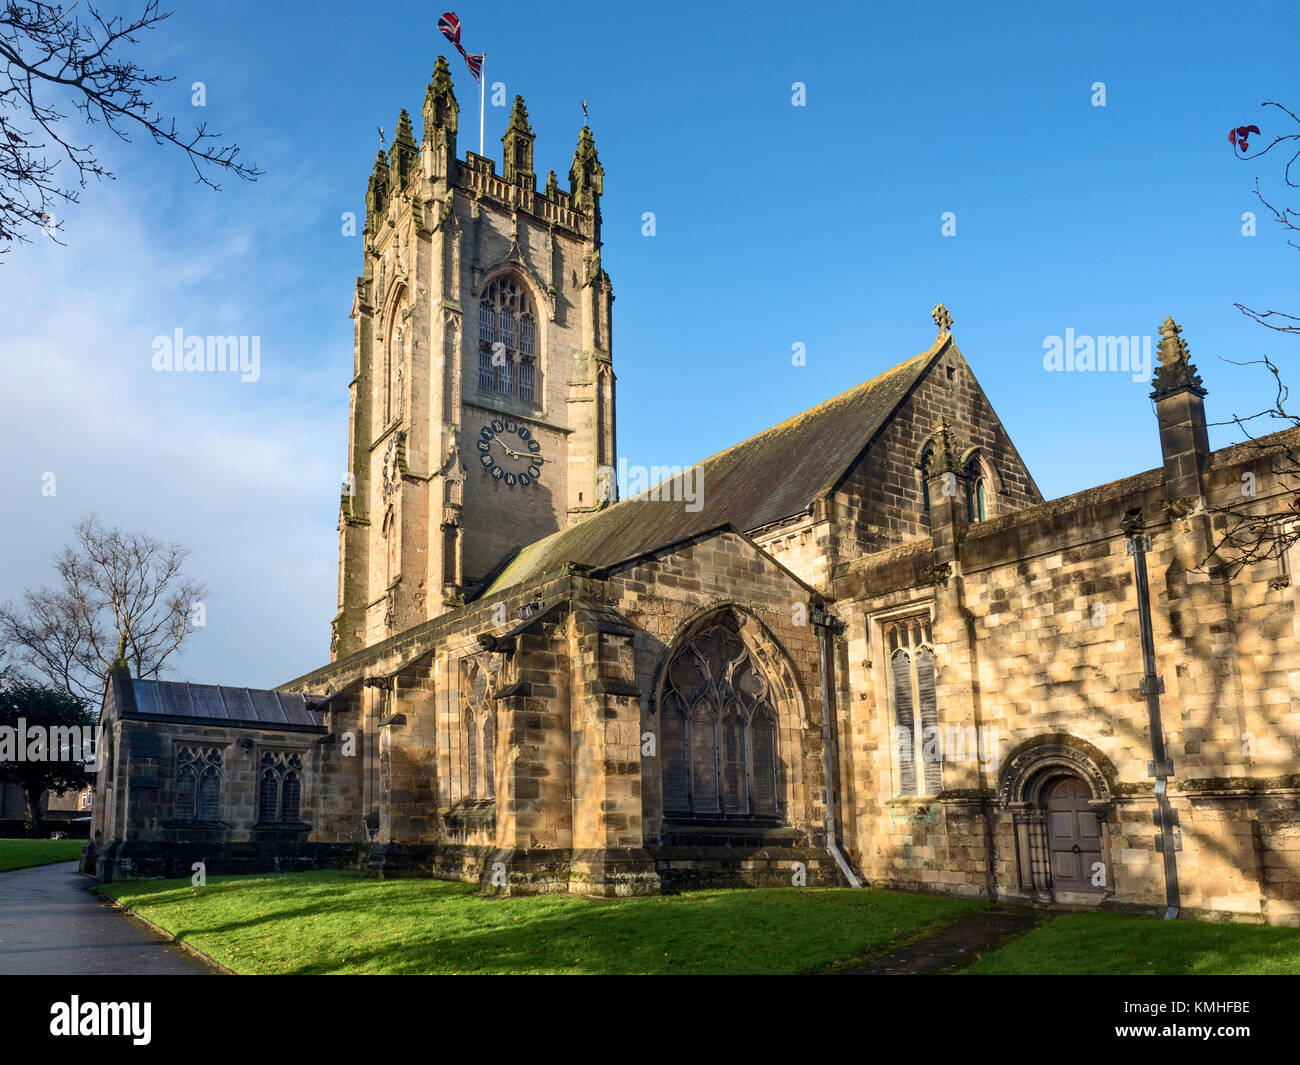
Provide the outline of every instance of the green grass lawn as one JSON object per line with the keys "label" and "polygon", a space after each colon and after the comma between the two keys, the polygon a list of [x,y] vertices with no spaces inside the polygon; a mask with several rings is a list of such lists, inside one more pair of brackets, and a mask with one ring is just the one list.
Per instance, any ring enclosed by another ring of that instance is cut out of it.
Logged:
{"label": "green grass lawn", "polygon": [[185,880],[121,882],[105,886],[104,892],[228,967],[242,973],[790,973],[814,971],[885,948],[973,909],[974,902],[874,890],[822,889],[712,890],[649,898],[594,900],[565,895],[485,898],[471,885],[431,880],[369,880],[356,873],[335,871],[253,877],[211,877],[202,889]]}
{"label": "green grass lawn", "polygon": [[85,841],[68,839],[60,840],[0,839],[0,872],[72,860],[79,857]]}
{"label": "green grass lawn", "polygon": [[1300,974],[1300,928],[1182,920],[1166,922],[1156,918],[1097,913],[1089,914],[1070,913],[1057,916],[963,970],[963,974],[1191,974]]}

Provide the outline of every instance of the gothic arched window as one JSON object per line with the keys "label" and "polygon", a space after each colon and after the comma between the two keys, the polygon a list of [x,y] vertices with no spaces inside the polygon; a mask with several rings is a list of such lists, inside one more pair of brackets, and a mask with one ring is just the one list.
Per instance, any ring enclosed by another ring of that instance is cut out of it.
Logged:
{"label": "gothic arched window", "polygon": [[978,453],[967,462],[964,472],[966,484],[967,513],[968,521],[973,523],[989,520],[989,487],[991,479],[986,464]]}
{"label": "gothic arched window", "polygon": [[731,627],[717,623],[698,634],[677,651],[668,667],[661,701],[662,775],[664,810],[668,816],[723,817],[774,817],[779,814],[778,787],[777,719],[768,682],[753,655]]}
{"label": "gothic arched window", "polygon": [[291,824],[299,822],[300,818],[303,767],[301,754],[296,752],[264,752],[260,762],[259,793],[259,822],[266,824]]}
{"label": "gothic arched window", "polygon": [[942,789],[942,738],[939,728],[936,688],[936,670],[929,615],[889,623],[885,626],[884,637],[890,668],[894,763],[896,767],[896,790],[899,795],[936,794]]}
{"label": "gothic arched window", "polygon": [[526,288],[517,278],[506,275],[493,279],[486,287],[480,299],[479,320],[479,391],[511,395],[527,401],[534,400],[537,368],[536,335],[536,316]]}
{"label": "gothic arched window", "polygon": [[179,747],[176,754],[175,791],[173,815],[176,820],[213,822],[220,819],[220,793],[223,756],[220,748]]}
{"label": "gothic arched window", "polygon": [[464,767],[465,798],[473,800],[491,800],[495,798],[495,721],[493,687],[490,666],[475,656],[462,662],[461,685],[461,725],[465,748]]}

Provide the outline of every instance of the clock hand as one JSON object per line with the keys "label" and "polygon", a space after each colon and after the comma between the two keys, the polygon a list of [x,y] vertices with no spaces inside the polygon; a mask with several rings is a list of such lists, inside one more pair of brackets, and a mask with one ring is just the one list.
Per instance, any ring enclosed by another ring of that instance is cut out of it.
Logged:
{"label": "clock hand", "polygon": [[505,452],[513,458],[522,459],[527,459],[537,462],[540,466],[544,461],[540,455],[532,453],[527,454],[516,452],[508,446],[503,443],[502,446]]}

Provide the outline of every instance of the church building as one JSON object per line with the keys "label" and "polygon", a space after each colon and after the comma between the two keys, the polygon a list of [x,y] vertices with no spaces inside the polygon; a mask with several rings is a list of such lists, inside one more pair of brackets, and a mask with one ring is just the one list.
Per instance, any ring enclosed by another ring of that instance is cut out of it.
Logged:
{"label": "church building", "polygon": [[122,662],[112,670],[102,716],[104,752],[83,868],[104,880],[213,873],[340,867],[473,882],[492,893],[649,894],[699,885],[878,885],[998,900],[1225,914],[1300,924],[1300,613],[1288,555],[1234,571],[1204,564],[1231,509],[1287,510],[1274,458],[1295,444],[1295,432],[1211,452],[1201,383],[1176,322],[1165,319],[1153,387],[1152,469],[1047,502],[956,343],[942,303],[925,349],[852,388],[628,499],[617,501],[612,286],[601,259],[602,168],[591,129],[582,127],[563,190],[553,169],[539,186],[527,108],[516,96],[497,162],[457,146],[459,106],[441,56],[426,91],[419,140],[405,110],[366,187],[362,275],[356,280],[347,477],[340,502],[338,600],[327,665],[269,691],[132,678]]}

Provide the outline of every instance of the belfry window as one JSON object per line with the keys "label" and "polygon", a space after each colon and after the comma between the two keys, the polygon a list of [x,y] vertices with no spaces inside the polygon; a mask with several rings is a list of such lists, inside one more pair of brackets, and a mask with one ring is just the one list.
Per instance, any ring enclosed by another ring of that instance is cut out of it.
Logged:
{"label": "belfry window", "polygon": [[519,321],[519,351],[522,356],[532,358],[535,354],[535,322],[530,314],[523,314]]}
{"label": "belfry window", "polygon": [[668,668],[660,704],[663,761],[662,778],[664,811],[667,816],[712,818],[743,817],[776,817],[779,813],[777,719],[768,682],[752,653],[730,627],[718,623],[695,636],[677,652]]}
{"label": "belfry window", "polygon": [[259,791],[259,823],[265,824],[284,823],[297,823],[300,818],[303,767],[301,754],[296,752],[265,752],[260,760]]}
{"label": "belfry window", "polygon": [[888,658],[893,722],[892,747],[896,778],[896,792],[900,795],[936,795],[942,788],[942,738],[939,727],[936,691],[936,669],[929,615],[887,623],[883,633]]}
{"label": "belfry window", "polygon": [[531,402],[535,396],[537,365],[536,344],[537,340],[536,319],[527,290],[521,282],[511,276],[502,276],[491,281],[482,294],[479,312],[479,361],[478,386],[480,391],[515,396]]}
{"label": "belfry window", "polygon": [[480,303],[479,314],[479,337],[480,341],[479,360],[479,389],[487,391],[493,390],[495,377],[492,356],[492,346],[495,340],[495,307],[486,300]]}
{"label": "belfry window", "polygon": [[220,819],[220,797],[223,757],[221,748],[181,747],[177,750],[173,815],[176,820],[187,821],[214,822]]}

